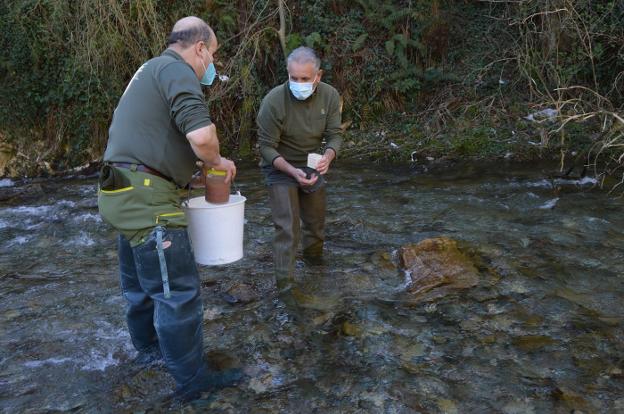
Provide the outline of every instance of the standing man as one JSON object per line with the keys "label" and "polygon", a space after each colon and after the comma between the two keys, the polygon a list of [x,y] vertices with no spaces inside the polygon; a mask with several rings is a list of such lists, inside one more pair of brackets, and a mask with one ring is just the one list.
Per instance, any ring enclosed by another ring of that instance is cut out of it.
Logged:
{"label": "standing man", "polygon": [[127,323],[132,341],[139,354],[137,361],[148,363],[163,356],[167,367],[176,382],[176,395],[183,400],[195,399],[202,392],[229,385],[225,374],[208,371],[203,360],[202,306],[199,276],[186,229],[186,222],[178,194],[179,189],[189,184],[198,158],[207,167],[226,171],[228,182],[236,175],[236,168],[233,162],[220,156],[216,127],[211,121],[200,85],[211,85],[215,77],[214,55],[219,45],[213,31],[202,19],[187,16],[176,23],[168,39],[168,48],[159,56],[148,61],[139,68],[125,90],[114,113],[100,178],[98,197],[99,210],[104,219],[119,231],[118,248],[122,292],[128,302]]}
{"label": "standing man", "polygon": [[[277,287],[280,292],[290,289],[294,274],[295,257],[299,242],[302,222],[302,240],[304,256],[311,259],[319,258],[322,254],[324,240],[326,197],[323,175],[327,173],[331,163],[337,155],[341,144],[341,118],[340,97],[335,88],[321,81],[320,60],[311,48],[300,47],[291,52],[287,59],[288,81],[272,89],[262,101],[257,119],[258,135],[261,157],[261,167],[266,179],[275,229],[274,244],[274,264]],[[325,140],[325,151],[315,170],[307,167],[308,154],[318,152],[322,145]]]}

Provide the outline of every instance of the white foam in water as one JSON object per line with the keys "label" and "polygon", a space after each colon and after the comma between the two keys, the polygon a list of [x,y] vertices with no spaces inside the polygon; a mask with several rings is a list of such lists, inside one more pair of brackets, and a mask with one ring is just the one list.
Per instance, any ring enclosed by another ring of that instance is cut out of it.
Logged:
{"label": "white foam in water", "polygon": [[81,194],[86,195],[96,195],[97,193],[97,187],[94,185],[86,185],[78,187],[78,190]]}
{"label": "white foam in water", "polygon": [[24,236],[18,236],[9,242],[9,245],[21,245],[27,243],[29,240],[29,238]]}
{"label": "white foam in water", "polygon": [[126,354],[130,355],[134,353],[134,349],[131,343],[128,331],[124,328],[117,328],[106,321],[99,321],[97,324],[101,326],[95,331],[95,336],[98,340],[98,344],[106,344],[108,349],[98,350],[92,349],[89,356],[82,366],[80,370],[91,371],[103,371],[109,367],[118,365],[120,361],[113,357],[113,352],[123,349]]}
{"label": "white foam in water", "polygon": [[[136,353],[130,339],[127,329],[118,327],[104,320],[95,321],[97,328],[79,332],[71,329],[58,330],[53,334],[58,338],[63,338],[72,346],[67,348],[67,352],[74,357],[56,356],[43,360],[25,361],[24,366],[30,368],[40,368],[46,365],[59,365],[68,363],[83,371],[103,371],[112,366],[119,365],[120,360],[114,357],[115,354],[120,353],[133,357]],[[88,344],[95,341],[96,347]]]}
{"label": "white foam in water", "polygon": [[556,180],[556,183],[558,184],[579,185],[577,186],[590,185],[594,185],[598,182],[595,178],[589,177],[583,177],[583,178],[575,180],[565,179],[560,179]]}
{"label": "white foam in water", "polygon": [[40,360],[28,361],[23,364],[29,368],[39,368],[45,365],[58,365],[74,361],[72,358],[68,358],[64,357],[60,358],[53,357],[45,360]]}
{"label": "white foam in water", "polygon": [[77,358],[79,359],[64,357],[53,357],[43,360],[28,361],[23,364],[28,368],[40,368],[46,365],[59,365],[68,363],[80,365],[80,369],[84,371],[104,371],[109,367],[118,365],[120,361],[113,357],[112,351],[104,352],[92,349],[88,357]]}
{"label": "white foam in water", "polygon": [[527,187],[552,188],[553,184],[558,185],[574,185],[579,186],[590,185],[594,185],[598,182],[596,178],[586,176],[580,179],[557,179],[553,181],[544,179],[544,180],[535,181],[526,183]]}
{"label": "white foam in water", "polygon": [[9,222],[0,219],[0,229],[6,228],[9,227]]}
{"label": "white foam in water", "polygon": [[21,206],[11,209],[5,210],[10,213],[27,215],[32,216],[49,216],[52,211],[58,208],[75,208],[76,204],[74,201],[66,200],[62,200],[52,205],[30,206]]}
{"label": "white foam in water", "polygon": [[42,216],[48,213],[53,207],[48,205],[42,206],[23,206],[17,207],[13,209],[6,210],[11,213],[16,213],[29,215],[34,216]]}
{"label": "white foam in water", "polygon": [[39,217],[44,216],[49,214],[52,209],[52,206],[39,206],[35,207],[31,206],[23,206],[10,209],[6,210],[11,213],[23,214],[29,216],[35,216]]}
{"label": "white foam in water", "polygon": [[537,181],[533,182],[527,182],[526,185],[528,187],[549,188],[552,188],[552,182],[544,179],[544,180]]}
{"label": "white foam in water", "polygon": [[591,223],[597,223],[595,222],[602,224],[609,224],[611,223],[607,220],[601,218],[593,217],[586,217],[586,220],[590,222]]}
{"label": "white foam in water", "polygon": [[6,178],[7,179],[1,179],[0,182],[0,187],[10,187],[14,186],[15,183],[10,179]]}
{"label": "white foam in water", "polygon": [[98,321],[96,325],[100,325],[95,331],[93,336],[98,339],[97,344],[104,345],[104,349],[91,349],[89,356],[81,358],[81,370],[88,371],[104,371],[109,367],[118,365],[121,362],[113,356],[114,352],[123,351],[130,356],[135,352],[130,340],[128,331],[124,328],[118,328],[106,321]]}
{"label": "white foam in water", "polygon": [[95,241],[86,233],[87,232],[81,231],[78,236],[77,236],[73,238],[69,241],[69,244],[81,246],[91,246],[95,244]]}
{"label": "white foam in water", "polygon": [[541,209],[551,209],[555,206],[559,199],[560,198],[555,198],[548,201],[542,205],[537,208]]}
{"label": "white foam in water", "polygon": [[[106,321],[99,321],[98,323],[101,327],[95,331],[95,336],[96,338],[105,340],[104,343],[108,343],[112,345],[115,349],[119,348],[120,341],[125,350],[130,352],[134,351],[134,347],[131,343],[129,332],[124,328],[117,328],[108,322]],[[113,341],[118,342],[114,345]]]}
{"label": "white foam in water", "polygon": [[404,282],[396,288],[397,293],[398,292],[402,292],[406,290],[412,283],[411,272],[406,270],[405,272],[404,270]]}
{"label": "white foam in water", "polygon": [[106,355],[96,350],[91,350],[90,358],[88,360],[81,368],[81,370],[88,371],[103,371],[110,366],[114,366],[119,364],[119,360],[114,358],[111,351],[107,352]]}
{"label": "white foam in water", "polygon": [[34,223],[34,225],[32,220],[25,220],[24,223],[26,225],[25,228],[27,230],[33,230],[41,227],[45,224],[42,222]]}
{"label": "white foam in water", "polygon": [[57,202],[56,205],[60,207],[68,207],[72,208],[76,206],[76,204],[74,201],[66,200],[61,200]]}
{"label": "white foam in water", "polygon": [[92,221],[97,223],[101,223],[102,221],[101,217],[97,214],[90,213],[87,213],[74,217],[74,221],[79,222],[85,222]]}
{"label": "white foam in water", "polygon": [[[101,325],[104,325],[104,328],[98,328],[96,331],[95,336],[100,339],[111,340],[125,340],[129,338],[129,334],[126,330],[122,328],[114,329],[110,323],[102,321]],[[107,333],[106,329],[113,329]]]}

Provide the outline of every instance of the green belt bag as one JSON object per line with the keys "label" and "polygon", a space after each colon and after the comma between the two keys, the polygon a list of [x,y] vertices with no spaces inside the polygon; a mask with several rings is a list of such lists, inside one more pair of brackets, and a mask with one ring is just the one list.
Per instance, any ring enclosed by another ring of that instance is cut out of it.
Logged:
{"label": "green belt bag", "polygon": [[104,220],[129,238],[134,237],[139,231],[153,228],[158,225],[163,226],[186,226],[187,222],[181,206],[177,187],[172,183],[159,177],[144,172],[104,165],[100,172],[98,195],[98,205],[100,214]]}

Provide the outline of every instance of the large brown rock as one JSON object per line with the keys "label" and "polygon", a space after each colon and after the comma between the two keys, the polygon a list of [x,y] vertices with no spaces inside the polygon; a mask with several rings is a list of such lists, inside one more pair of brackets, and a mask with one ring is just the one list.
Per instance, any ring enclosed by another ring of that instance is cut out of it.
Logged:
{"label": "large brown rock", "polygon": [[460,251],[455,240],[444,237],[423,240],[417,244],[408,245],[401,248],[399,254],[402,268],[410,274],[411,282],[406,289],[410,295],[419,300],[431,300],[461,289],[466,289],[477,285],[479,281],[479,273],[474,263],[470,257]]}

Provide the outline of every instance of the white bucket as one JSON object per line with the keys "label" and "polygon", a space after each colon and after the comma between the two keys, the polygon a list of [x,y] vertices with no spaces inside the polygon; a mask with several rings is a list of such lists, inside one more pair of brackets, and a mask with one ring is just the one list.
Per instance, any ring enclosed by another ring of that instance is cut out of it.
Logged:
{"label": "white bucket", "polygon": [[214,204],[206,202],[204,196],[192,198],[183,204],[188,224],[188,230],[197,263],[205,265],[220,265],[235,262],[243,257],[244,206],[246,198],[238,194],[234,194],[229,197],[229,202],[225,204]]}

